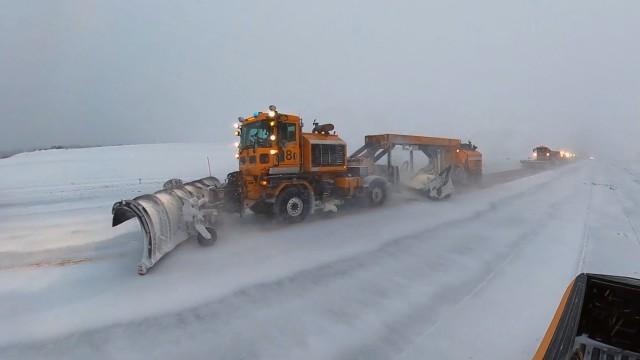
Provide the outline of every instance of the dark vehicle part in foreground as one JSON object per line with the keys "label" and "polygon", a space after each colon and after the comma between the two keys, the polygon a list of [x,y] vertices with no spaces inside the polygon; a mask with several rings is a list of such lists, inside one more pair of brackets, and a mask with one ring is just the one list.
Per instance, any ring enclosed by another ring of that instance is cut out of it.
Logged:
{"label": "dark vehicle part in foreground", "polygon": [[626,277],[592,274],[579,274],[565,292],[548,329],[533,359],[595,359],[636,360],[640,359],[640,280]]}

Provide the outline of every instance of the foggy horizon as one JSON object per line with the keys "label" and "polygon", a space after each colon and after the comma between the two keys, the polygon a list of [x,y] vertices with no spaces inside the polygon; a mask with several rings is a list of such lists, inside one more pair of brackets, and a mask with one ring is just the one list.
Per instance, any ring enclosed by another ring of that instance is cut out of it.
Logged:
{"label": "foggy horizon", "polygon": [[606,2],[586,1],[461,2],[446,5],[431,2],[367,3],[365,12],[357,2],[304,3],[289,1],[268,4],[260,2],[211,4],[194,2],[160,4],[155,2],[82,2],[66,1],[38,4],[6,1],[0,20],[0,67],[1,151],[64,145],[105,145],[174,142],[206,142],[226,144],[234,142],[231,125],[236,119],[275,104],[280,111],[302,115],[308,131],[313,120],[332,123],[354,151],[366,134],[390,132],[469,139],[488,152],[526,156],[533,146],[541,144],[578,151],[623,151],[622,144],[631,157],[640,155],[640,64],[639,25],[640,3],[633,1]]}

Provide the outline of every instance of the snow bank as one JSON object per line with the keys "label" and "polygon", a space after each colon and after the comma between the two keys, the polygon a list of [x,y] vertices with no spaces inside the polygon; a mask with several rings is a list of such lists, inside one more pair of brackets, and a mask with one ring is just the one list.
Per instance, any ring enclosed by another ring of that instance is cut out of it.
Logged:
{"label": "snow bank", "polygon": [[183,178],[200,178],[208,175],[207,157],[210,158],[213,175],[223,176],[237,165],[234,157],[235,149],[232,145],[198,144],[148,144],[146,145],[131,145],[76,149],[66,149],[39,151],[18,154],[9,158],[0,160],[0,187],[3,191],[19,189],[31,190],[35,187],[47,187],[76,185],[110,185],[122,183],[154,180],[158,181],[174,177]]}

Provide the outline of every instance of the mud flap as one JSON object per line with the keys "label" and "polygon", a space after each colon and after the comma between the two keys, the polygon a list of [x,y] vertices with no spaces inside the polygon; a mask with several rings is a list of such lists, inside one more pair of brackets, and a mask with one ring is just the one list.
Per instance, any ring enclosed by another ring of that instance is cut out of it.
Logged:
{"label": "mud flap", "polygon": [[114,204],[112,208],[113,217],[112,222],[113,227],[133,218],[137,218],[144,233],[144,245],[142,258],[138,266],[138,274],[143,275],[165,255],[182,242],[199,234],[206,239],[211,239],[213,234],[206,229],[214,229],[220,207],[222,202],[219,198],[219,189],[221,184],[215,177],[209,177],[184,184],[177,178],[166,182],[162,190],[152,194],[143,195],[130,200],[123,200]]}

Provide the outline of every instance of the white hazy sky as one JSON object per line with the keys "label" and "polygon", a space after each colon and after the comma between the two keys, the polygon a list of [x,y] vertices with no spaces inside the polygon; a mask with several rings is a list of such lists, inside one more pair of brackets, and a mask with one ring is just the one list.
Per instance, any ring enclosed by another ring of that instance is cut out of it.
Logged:
{"label": "white hazy sky", "polygon": [[274,103],[283,111],[299,113],[310,123],[314,118],[335,123],[338,130],[355,148],[365,133],[398,132],[472,139],[484,149],[525,154],[538,143],[582,149],[615,148],[640,155],[640,67],[640,0],[435,1],[244,1],[0,0],[0,150],[64,144],[106,144],[197,141],[233,143],[231,122]]}

